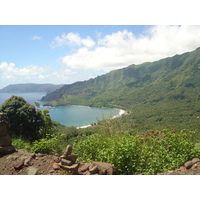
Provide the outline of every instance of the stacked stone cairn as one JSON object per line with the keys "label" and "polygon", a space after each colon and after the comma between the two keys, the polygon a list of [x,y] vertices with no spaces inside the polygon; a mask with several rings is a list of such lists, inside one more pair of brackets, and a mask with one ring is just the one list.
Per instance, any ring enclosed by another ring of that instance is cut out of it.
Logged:
{"label": "stacked stone cairn", "polygon": [[72,146],[70,145],[69,144],[66,148],[65,152],[64,153],[60,158],[60,162],[59,164],[60,168],[61,168],[67,171],[69,174],[74,175],[78,175],[78,173],[79,163],[76,163],[76,159],[78,158],[78,155],[71,155],[72,151]]}
{"label": "stacked stone cairn", "polygon": [[8,124],[5,120],[4,115],[3,113],[0,113],[0,156],[6,155],[12,153],[16,151],[13,145],[12,146],[12,142],[10,136],[9,136],[7,128]]}

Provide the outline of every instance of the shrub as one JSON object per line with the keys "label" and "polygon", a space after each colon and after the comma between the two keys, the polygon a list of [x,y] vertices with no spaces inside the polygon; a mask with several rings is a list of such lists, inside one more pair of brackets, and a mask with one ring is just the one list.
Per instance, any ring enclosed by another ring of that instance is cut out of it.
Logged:
{"label": "shrub", "polygon": [[62,148],[60,144],[60,141],[57,136],[55,136],[51,137],[47,135],[47,137],[45,138],[39,139],[41,140],[36,141],[35,140],[32,144],[31,152],[32,151],[36,153],[43,153],[50,154],[57,153],[61,154],[62,152]]}
{"label": "shrub", "polygon": [[200,153],[199,149],[197,149],[195,145],[191,140],[193,132],[187,132],[184,130],[177,133],[172,133],[166,130],[164,130],[155,135],[141,136],[133,136],[126,132],[121,133],[116,135],[106,134],[94,134],[87,137],[87,139],[79,141],[74,144],[75,148],[74,150],[79,156],[79,160],[83,162],[93,162],[91,161],[107,162],[113,164],[116,168],[118,174],[156,174],[160,172],[171,170],[179,167],[185,162],[195,157],[199,157]]}

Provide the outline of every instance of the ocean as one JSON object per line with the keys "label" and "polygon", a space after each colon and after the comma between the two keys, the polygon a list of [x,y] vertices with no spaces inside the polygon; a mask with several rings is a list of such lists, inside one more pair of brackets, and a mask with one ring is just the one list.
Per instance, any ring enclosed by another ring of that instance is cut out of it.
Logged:
{"label": "ocean", "polygon": [[78,106],[74,105],[64,106],[55,107],[43,106],[46,102],[44,102],[38,101],[46,94],[44,93],[0,93],[0,105],[7,99],[14,95],[23,97],[27,102],[35,106],[34,102],[36,101],[40,103],[40,110],[47,109],[50,111],[50,115],[52,119],[53,120],[58,122],[66,126],[74,126],[79,127],[89,125],[98,121],[99,120],[111,118],[119,114],[119,110],[117,109],[105,108],[94,108],[86,106]]}

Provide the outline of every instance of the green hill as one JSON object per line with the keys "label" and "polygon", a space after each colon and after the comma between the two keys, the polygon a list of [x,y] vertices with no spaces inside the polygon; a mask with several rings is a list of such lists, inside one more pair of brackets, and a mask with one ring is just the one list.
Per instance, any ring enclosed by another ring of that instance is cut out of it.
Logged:
{"label": "green hill", "polygon": [[192,130],[200,129],[200,83],[199,79],[200,75],[200,47],[194,51],[167,58],[154,62],[137,65],[131,65],[123,69],[112,71],[106,74],[87,81],[79,82],[69,85],[65,85],[59,89],[45,96],[42,100],[51,101],[49,104],[53,106],[72,104],[75,105],[86,105],[99,107],[103,106],[110,107],[121,107],[131,112],[129,116],[124,117],[132,120],[131,122],[132,126],[140,129],[165,128],[189,128]]}

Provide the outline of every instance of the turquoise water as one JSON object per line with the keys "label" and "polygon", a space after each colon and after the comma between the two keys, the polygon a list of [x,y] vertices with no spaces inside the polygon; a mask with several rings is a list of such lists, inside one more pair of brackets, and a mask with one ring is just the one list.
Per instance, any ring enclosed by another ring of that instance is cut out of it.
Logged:
{"label": "turquoise water", "polygon": [[[119,110],[115,109],[105,108],[93,108],[86,106],[69,106],[49,107],[43,106],[44,103],[47,103],[45,102],[39,102],[41,106],[40,108],[41,110],[45,109],[49,109],[50,111],[50,115],[52,119],[64,125],[69,126],[82,126],[97,122],[98,120],[107,119],[114,116],[119,114]],[[29,103],[34,105],[34,102],[39,100],[46,94],[44,93],[17,93],[13,94],[9,93],[0,93],[0,105],[7,99],[14,95],[23,97]]]}

